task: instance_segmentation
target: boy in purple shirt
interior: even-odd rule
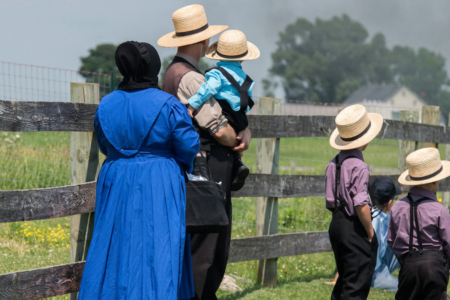
[[[342,151],[326,166],[326,208],[333,212],[333,216],[329,229],[330,240],[334,254],[339,276],[332,293],[331,299],[367,299],[369,293],[376,262],[378,242],[373,229],[371,219],[371,203],[368,191],[369,177],[369,167],[364,162],[362,153],[366,148],[369,142],[377,136],[383,124],[383,117],[378,114],[368,114],[364,106],[360,105],[352,105],[341,111],[337,116],[335,120],[337,128],[330,137],[330,145],[334,148]]]
[[[401,266],[399,277],[399,285],[396,299],[447,299],[447,287],[449,279],[450,239],[450,216],[446,208],[437,201],[435,193],[441,180],[450,176],[450,162],[440,160],[439,151],[435,148],[424,148],[411,153],[406,159],[408,170],[401,174],[398,180],[400,184],[413,186],[407,196],[396,202],[392,208],[388,231],[388,244],[392,249],[399,261]]]

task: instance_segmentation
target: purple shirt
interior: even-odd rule
[[[436,195],[432,192],[428,190],[416,187],[411,187],[410,194],[414,202],[421,198],[426,197],[433,200],[424,200],[417,206],[417,214],[423,248],[425,250],[443,251],[447,258],[450,259],[450,249],[449,245],[450,239],[450,216],[447,210],[443,205],[436,201]],[[410,213],[410,206],[408,198],[406,197],[396,202],[391,210],[391,217],[389,223],[387,242],[401,263],[401,256],[409,251]],[[418,251],[418,243],[416,230],[414,223],[413,238],[413,249]]]
[[[346,157],[353,156],[357,158],[349,158],[342,163],[341,170],[341,177],[340,184],[338,187],[338,198],[340,194],[346,202],[345,212],[350,216],[357,216],[355,206],[370,204],[368,191],[369,177],[369,166],[364,162],[362,152],[356,149],[351,150],[342,150],[339,154],[339,161],[342,162]],[[334,158],[326,167],[325,181],[326,189],[326,208],[333,212],[335,207],[334,202],[335,178],[336,169],[335,160]],[[337,199],[338,207],[341,202]]]

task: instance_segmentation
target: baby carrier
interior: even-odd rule
[[[228,101],[219,99],[218,102],[222,109],[222,113],[228,120],[228,122],[233,129],[238,133],[248,127],[248,121],[246,113],[247,107],[253,108],[254,102],[251,98],[248,93],[249,88],[254,81],[247,75],[245,80],[241,86],[228,71],[221,67],[215,67],[206,71],[206,73],[214,69],[220,71],[231,84],[240,94],[240,111],[234,111]]]

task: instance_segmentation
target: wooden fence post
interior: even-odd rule
[[[256,236],[278,234],[278,198],[270,197],[256,197]],[[279,150],[280,138],[257,139],[256,172],[266,174],[278,174],[279,166]],[[277,258],[261,260],[257,262],[257,282],[264,286],[276,287],[277,281]],[[260,97],[258,115],[281,115],[281,99],[269,98]]]
[[[399,145],[398,164],[399,172],[400,174],[406,170],[407,169],[406,160],[405,160],[407,156],[411,153],[416,150],[416,142],[414,141],[399,140]],[[419,123],[419,112],[417,111],[400,111],[400,120],[403,121]]]
[[[70,132],[70,150],[71,172],[71,185],[78,184],[96,180],[99,169],[99,148],[93,132]],[[76,215],[71,217],[70,262],[75,262],[85,260],[86,258],[92,236],[94,221],[94,213],[85,213],[87,214]],[[71,83],[71,102],[91,104],[99,104],[100,99],[99,84],[87,83]],[[78,293],[71,293],[70,300],[77,300]]]
[[[424,105],[422,108],[422,124],[435,125],[439,125],[440,111],[440,110],[439,106],[434,106]],[[419,145],[419,148],[433,147],[437,147],[437,143],[428,143],[424,142]]]
[[[443,192],[442,204],[449,210],[450,208],[450,192]],[[445,160],[450,160],[450,144],[446,144],[445,150]],[[449,118],[447,130],[449,129],[450,125],[450,115],[449,113]]]

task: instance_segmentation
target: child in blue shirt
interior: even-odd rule
[[[258,58],[260,53],[257,47],[251,43],[247,41],[245,36],[241,31],[235,30],[228,30],[219,36],[219,41],[211,45],[208,49],[205,56],[211,59],[220,60],[215,67],[205,73],[206,82],[201,85],[196,95],[192,96],[188,101],[189,105],[188,109],[191,116],[195,115],[195,110],[199,108],[202,104],[212,97],[218,100],[218,102],[222,109],[222,113],[227,119],[230,126],[235,130],[237,134],[248,127],[248,120],[246,114],[254,105],[252,98],[252,90],[254,82],[242,69],[241,63],[246,60],[252,60]],[[232,191],[236,191],[242,188],[249,173],[249,169],[242,162],[241,158],[243,154],[241,151],[235,154],[234,176],[231,188]]]

